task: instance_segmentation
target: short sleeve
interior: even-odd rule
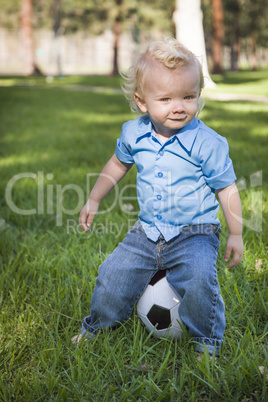
[[[129,125],[130,124],[126,123],[122,126],[121,136],[117,140],[115,154],[120,161],[127,164],[133,164],[134,160],[131,153],[131,147],[128,140],[129,132]]]
[[[220,136],[219,136],[211,141],[205,154],[202,159],[201,164],[202,169],[205,179],[206,183],[213,189],[218,190],[226,187],[234,183],[236,177],[233,166],[232,161],[229,156],[229,149],[228,144],[226,139]]]

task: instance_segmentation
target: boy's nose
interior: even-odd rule
[[[173,112],[176,113],[180,113],[184,112],[184,107],[183,102],[179,101],[178,101],[174,103],[173,108]]]

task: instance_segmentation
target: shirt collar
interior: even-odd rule
[[[153,129],[151,121],[148,115],[143,115],[138,119],[138,123],[137,136],[136,143],[138,143],[142,138],[151,136]]]
[[[194,120],[181,129],[178,133],[174,135],[177,139],[180,144],[187,152],[187,153],[191,153],[192,147],[194,143],[199,127],[199,120],[195,118]],[[153,132],[153,129],[151,121],[148,115],[143,115],[139,120],[137,137],[136,142],[137,144],[142,138],[151,136]]]
[[[191,153],[192,148],[196,138],[199,128],[199,120],[195,118],[195,119],[184,127],[176,134],[175,135],[182,147],[189,153]]]

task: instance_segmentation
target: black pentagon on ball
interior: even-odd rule
[[[160,270],[156,272],[156,273],[151,279],[149,283],[152,287],[153,286],[159,281],[166,276],[166,271],[164,270]]]
[[[170,326],[171,322],[170,310],[154,304],[147,315],[147,317],[154,327],[155,325],[157,329],[157,330],[166,329]]]

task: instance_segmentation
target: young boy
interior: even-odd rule
[[[225,326],[224,303],[219,290],[216,267],[219,244],[220,223],[217,217],[219,206],[215,195],[216,191],[223,210],[229,231],[224,260],[228,261],[232,257],[229,269],[239,263],[243,255],[241,204],[235,181],[236,177],[228,153],[228,142],[196,118],[200,103],[200,96],[204,81],[200,63],[192,53],[173,38],[152,42],[140,56],[130,70],[124,89],[133,110],[138,110],[144,114],[135,120],[125,123],[114,154],[104,168],[92,190],[88,201],[81,211],[79,222],[82,228],[87,232],[97,212],[101,201],[129,170],[134,163],[137,168],[137,193],[140,209],[139,219],[120,244],[100,267],[93,295],[90,315],[84,319],[81,334],[73,338],[73,342],[79,342],[83,335],[91,337],[104,327],[114,327],[131,317],[134,307],[157,270],[165,270],[168,283],[182,298],[179,308],[180,317],[187,331],[196,343],[195,349],[202,352],[207,347],[210,354],[218,353],[223,337]]]

